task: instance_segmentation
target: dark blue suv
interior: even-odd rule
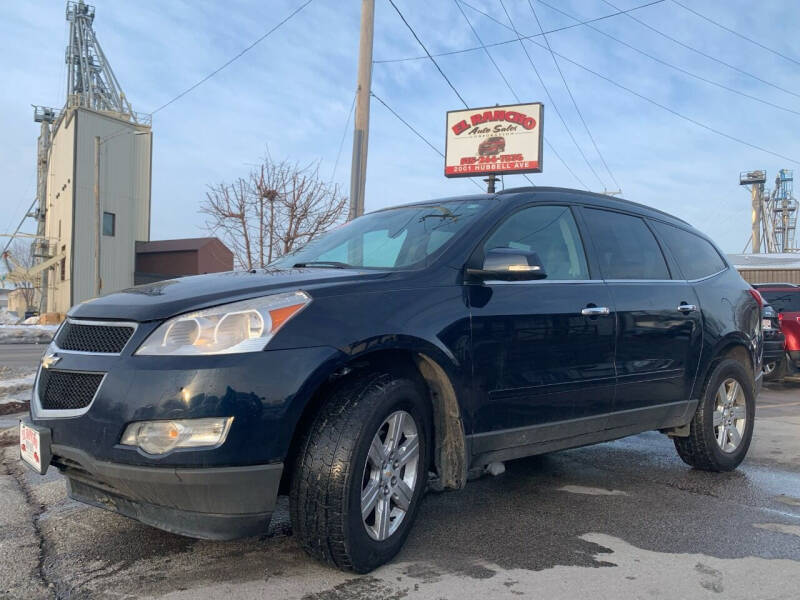
[[[458,489],[492,463],[658,430],[672,437],[680,457],[691,466],[710,471],[731,471],[743,460],[751,440],[763,350],[759,298],[708,238],[677,218],[642,205],[576,190],[538,187],[407,205],[366,214],[262,270],[188,277],[122,291],[74,306],[43,359],[32,398],[30,419],[21,423],[21,456],[41,473],[51,464],[66,476],[71,497],[182,535],[219,539],[258,534],[266,529],[279,493],[289,493],[293,532],[310,554],[341,568],[365,572],[392,558],[407,537],[425,489]]]

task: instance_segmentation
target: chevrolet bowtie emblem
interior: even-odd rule
[[[54,353],[46,353],[43,357],[41,361],[42,367],[48,369],[52,367],[60,361],[62,357],[60,357]]]

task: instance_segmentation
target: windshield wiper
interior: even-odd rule
[[[352,267],[352,265],[343,262],[333,261],[310,261],[306,262],[295,263],[292,268],[301,268],[312,267],[331,268],[344,269]]]

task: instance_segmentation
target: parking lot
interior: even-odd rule
[[[52,469],[44,479],[20,466],[17,456],[15,429],[7,429],[0,437],[0,598],[298,598],[324,600],[387,598],[516,598],[520,597],[663,598],[796,598],[800,572],[800,383],[767,387],[760,396],[754,442],[744,466],[730,474],[713,474],[690,470],[678,458],[669,439],[654,432],[611,443],[511,462],[503,475],[473,481],[463,491],[427,495],[409,541],[397,559],[367,576],[355,576],[324,567],[306,556],[292,538],[285,498],[266,537],[229,542],[199,541],[166,533],[67,499],[63,478]],[[0,429],[15,424],[12,416],[0,418]]]

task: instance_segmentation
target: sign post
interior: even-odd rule
[[[542,146],[543,106],[540,102],[451,111],[447,112],[446,127],[445,177],[467,177],[487,175],[488,193],[494,193],[497,176],[503,174],[542,173]]]

